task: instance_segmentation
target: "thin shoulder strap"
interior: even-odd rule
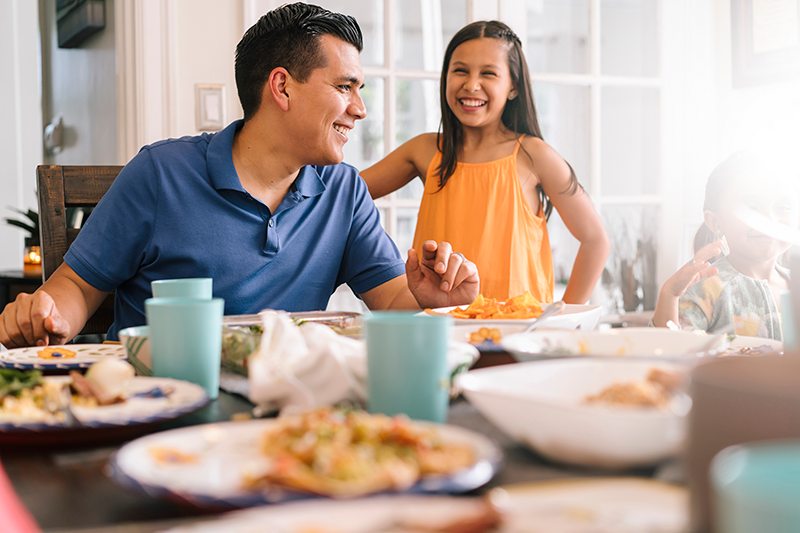
[[[515,146],[512,156],[516,158],[516,157],[521,146],[522,140],[525,136],[524,132],[523,134],[521,134]]]

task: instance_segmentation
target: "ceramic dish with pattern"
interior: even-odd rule
[[[683,533],[688,526],[688,492],[685,488],[657,481],[637,478],[596,478],[552,481],[506,486],[491,490],[486,497],[421,496],[407,495],[374,497],[367,500],[336,501],[326,500],[303,501],[232,512],[209,521],[179,526],[165,533],[247,533],[253,531],[295,532],[306,531],[342,533],[424,531],[430,533],[460,531],[506,533],[529,531],[545,531],[549,533]],[[486,505],[493,507],[496,516],[487,516]]]
[[[151,434],[128,443],[115,453],[108,465],[112,478],[124,487],[144,492],[153,496],[186,502],[199,507],[226,508],[241,508],[264,504],[319,497],[307,493],[274,486],[267,489],[250,490],[243,487],[247,475],[262,465],[266,459],[261,452],[260,441],[264,432],[276,424],[274,418],[248,421],[201,425]],[[476,459],[472,466],[450,475],[440,476],[424,476],[405,493],[459,493],[474,489],[487,483],[498,469],[502,459],[502,453],[488,438],[463,428],[446,425],[434,425],[446,442],[467,444],[473,447]],[[162,450],[170,450],[170,456],[178,458],[174,461],[164,461]]]
[[[15,434],[37,432],[41,432],[46,439],[49,431],[68,430],[77,431],[91,429],[110,428],[149,424],[173,419],[198,410],[206,405],[209,401],[208,395],[202,387],[185,381],[166,378],[136,377],[127,384],[122,394],[123,402],[107,405],[91,406],[72,405],[71,410],[78,423],[70,427],[56,420],[26,421],[18,415],[6,416],[0,411],[0,443]],[[69,383],[71,378],[67,376],[51,376],[43,378],[47,381]]]
[[[34,369],[45,371],[60,371],[87,368],[97,361],[108,357],[125,358],[125,351],[121,344],[77,344],[41,347],[33,347],[15,348],[0,352],[0,367],[17,369],[21,370]]]
[[[500,341],[502,347],[514,355],[518,361],[523,361],[561,357],[588,356],[616,356],[660,358],[693,361],[700,355],[698,351],[712,338],[703,331],[674,331],[664,328],[644,327],[646,328],[616,328],[607,330],[577,331],[536,330],[529,333],[509,335]],[[782,343],[771,339],[741,336],[735,336],[729,341],[729,345],[713,355],[759,355],[782,350]]]

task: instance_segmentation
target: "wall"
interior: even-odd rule
[[[42,163],[42,116],[39,86],[40,67],[39,58],[39,11],[37,2],[29,0],[7,0],[0,3],[0,96],[0,149],[0,218],[15,217],[9,206],[25,210],[31,208],[36,209],[35,182],[35,166]],[[24,232],[0,221],[0,270],[21,270]]]
[[[44,118],[48,123],[59,114],[63,117],[63,148],[60,153],[46,156],[45,160],[49,164],[111,165],[121,163],[117,148],[117,101],[116,60],[114,12],[115,2],[105,1],[105,28],[88,39],[77,48],[67,49],[58,48],[55,15],[55,0],[42,0],[40,4],[42,25],[42,76]]]
[[[717,154],[719,162],[736,150],[750,148],[769,151],[773,150],[790,159],[796,167],[800,167],[800,127],[800,79],[734,89],[731,82],[731,23],[730,0],[716,0],[717,56],[716,89],[717,111],[716,122]]]

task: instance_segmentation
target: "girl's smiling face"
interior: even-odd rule
[[[499,126],[504,108],[509,97],[516,94],[508,64],[508,44],[495,38],[479,38],[464,42],[454,50],[448,68],[446,82],[446,99],[449,107],[464,127],[472,127]]]

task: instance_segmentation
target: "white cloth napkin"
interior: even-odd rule
[[[367,376],[366,346],[363,341],[338,335],[330,327],[310,322],[297,326],[287,312],[266,310],[260,313],[264,330],[262,335],[260,349],[251,354],[248,363],[249,398],[263,413],[278,409],[285,414],[321,405],[327,405],[347,401],[362,404],[367,400],[366,380]],[[448,365],[452,371],[460,367],[467,368],[475,362],[479,354],[476,348],[466,343],[452,343],[448,355]]]

